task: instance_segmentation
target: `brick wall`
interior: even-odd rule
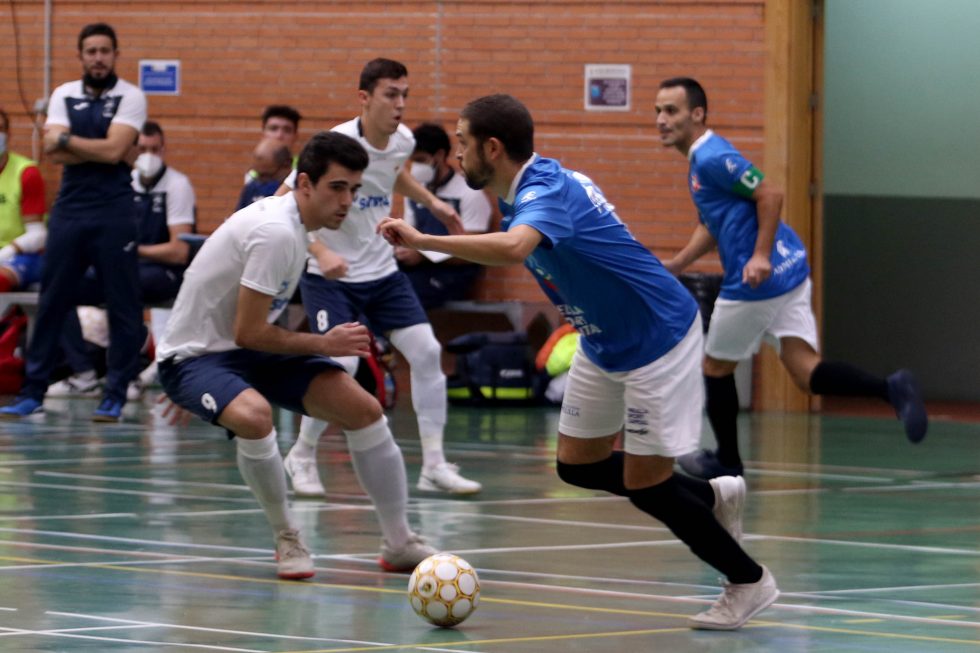
[[[104,19],[116,28],[120,41],[119,75],[136,83],[139,58],[179,59],[183,67],[180,97],[150,96],[150,113],[167,131],[168,163],[188,174],[196,188],[201,231],[210,232],[232,211],[259,132],[259,115],[267,103],[290,103],[303,112],[302,137],[357,115],[356,84],[361,66],[372,57],[385,56],[403,61],[409,68],[412,87],[406,121],[410,127],[424,120],[442,120],[452,132],[459,109],[470,99],[492,92],[509,92],[526,103],[536,119],[536,150],[594,178],[639,239],[659,255],[669,255],[685,243],[695,223],[685,184],[686,162],[674,151],[661,148],[653,124],[653,104],[659,79],[681,74],[699,77],[709,93],[711,124],[762,166],[763,0],[691,1],[682,0],[594,2],[563,0],[412,2],[364,0],[354,5],[296,0],[288,4],[213,0],[207,2],[75,2],[60,0],[53,5],[52,86],[79,76],[76,46],[77,33],[83,24]],[[0,80],[0,103],[13,117],[12,149],[31,154],[31,124],[21,102],[21,89],[28,105],[43,94],[43,2],[16,0],[0,5]],[[583,65],[591,63],[632,65],[632,110],[621,113],[594,113],[583,110]],[[478,292],[485,299],[541,299],[531,276],[517,267],[491,270]],[[55,166],[42,167],[53,194],[59,175]]]

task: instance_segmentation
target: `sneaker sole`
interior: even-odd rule
[[[277,577],[284,580],[301,580],[313,577],[315,574],[314,570],[307,572],[281,573],[277,573]]]
[[[755,609],[742,620],[736,624],[730,625],[696,621],[694,618],[689,619],[689,625],[692,629],[724,631],[738,630],[759,613],[769,607],[776,601],[780,594],[778,588],[766,601]]]
[[[121,418],[107,415],[92,415],[92,422],[105,423],[118,423]]]
[[[436,492],[449,494],[462,495],[478,494],[482,490],[482,486],[475,489],[444,489],[424,479],[420,479],[416,486],[418,490],[426,492]]]
[[[294,497],[298,499],[322,499],[326,498],[326,494],[325,490],[316,492],[304,492],[297,490],[294,485],[293,490]]]
[[[395,566],[385,560],[380,556],[377,561],[379,565],[384,571],[392,573],[409,573],[414,571],[415,566],[407,567]]]

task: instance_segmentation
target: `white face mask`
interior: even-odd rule
[[[413,162],[411,169],[411,174],[418,182],[424,186],[432,183],[435,179],[436,174],[434,165],[432,165],[419,162]]]
[[[0,132],[0,156],[7,152],[7,134],[4,132]]]
[[[149,179],[157,175],[163,166],[163,160],[157,155],[148,152],[144,152],[138,156],[135,162],[134,167],[142,177]]]

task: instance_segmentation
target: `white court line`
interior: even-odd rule
[[[845,488],[841,491],[850,492],[903,492],[927,490],[942,489],[974,489],[980,487],[980,482],[938,482],[912,481],[911,484],[904,485],[877,487],[855,488]]]
[[[957,584],[917,585],[874,588],[864,588],[833,590],[820,590],[809,592],[807,594],[820,595],[853,594],[879,592],[914,591],[921,590],[950,589],[976,587],[980,587],[980,583],[959,583]]]
[[[52,446],[51,442],[42,444],[22,444],[6,446],[0,446],[0,453],[16,453],[30,451],[36,451],[49,452]],[[104,449],[132,449],[141,446],[136,442],[113,442],[111,443],[99,443],[93,448]],[[70,449],[76,449],[91,450],[93,447],[92,443],[62,443],[57,445],[59,450]]]
[[[23,529],[0,527],[0,532],[16,533],[23,535],[41,535],[64,538],[133,544],[144,546],[150,545],[162,547],[181,548],[222,551],[250,554],[264,554],[271,553],[271,549],[264,549],[240,547],[233,547],[225,545],[216,545],[198,544],[186,542],[174,542],[89,534],[73,533],[58,531]]]
[[[151,560],[111,560],[92,562],[81,562],[47,563],[14,565],[0,566],[0,572],[9,570],[14,571],[37,569],[70,568],[105,567],[114,566],[145,566],[205,562],[224,562],[224,559],[208,557],[187,557],[185,558],[174,558]]]
[[[361,645],[382,646],[391,645],[385,643],[366,640],[312,637],[253,631],[213,628],[173,623],[141,621],[88,614],[52,611],[46,611],[46,614],[83,619],[88,619],[113,623],[127,624],[145,627],[162,627],[208,633],[238,635],[298,641],[324,642]]]
[[[104,457],[92,458],[91,457],[29,460],[19,461],[3,461],[4,466],[24,467],[61,464],[74,464],[117,463],[148,462],[152,452],[148,451],[144,456]],[[215,453],[205,453],[203,454],[173,454],[173,463],[191,460],[224,460],[228,457]]]
[[[213,645],[168,642],[163,641],[122,638],[102,637],[78,634],[60,633],[53,631],[23,631],[19,633],[0,634],[0,637],[19,635],[27,635],[57,637],[61,638],[120,643],[132,645],[139,644],[166,647],[173,647],[225,651],[240,653],[267,653],[259,649],[250,649]]]
[[[104,488],[89,486],[47,483],[0,481],[0,486],[68,490],[75,493],[86,492],[102,494],[126,495],[152,497],[162,497],[178,499],[207,500],[222,502],[245,503],[255,503],[255,498],[246,498],[224,497],[209,495],[201,495],[157,492]]]
[[[816,538],[803,538],[797,537],[759,534],[759,535],[746,536],[745,540],[775,541],[822,544],[868,548],[887,550],[909,551],[921,553],[935,553],[953,555],[980,556],[980,549],[965,549],[914,545],[836,540]]]
[[[17,608],[0,607],[0,611],[13,612],[19,611],[18,610],[18,608]]]
[[[12,521],[36,521],[43,520],[47,521],[54,520],[81,520],[104,519],[127,518],[136,518],[140,516],[135,513],[101,513],[97,514],[50,515],[38,515],[14,516],[4,515],[0,516],[0,523]]]

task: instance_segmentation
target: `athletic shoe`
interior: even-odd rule
[[[316,460],[301,458],[294,454],[294,450],[290,450],[283,462],[285,471],[291,482],[296,497],[305,498],[322,498],[326,496],[326,492],[319,476]]]
[[[443,492],[453,494],[472,494],[480,492],[482,488],[481,483],[464,478],[458,473],[459,467],[453,463],[444,462],[432,467],[422,469],[417,486],[418,490],[433,492]]]
[[[918,443],[925,437],[928,426],[928,417],[917,381],[911,371],[903,368],[887,377],[887,382],[889,402],[895,409],[897,417],[903,422],[907,438],[913,443]]]
[[[128,401],[138,401],[142,396],[145,389],[141,381],[137,378],[130,382],[127,387],[126,397]]]
[[[743,626],[747,621],[773,603],[780,593],[773,577],[767,568],[763,566],[763,576],[758,582],[742,584],[724,582],[724,591],[718,599],[709,609],[690,618],[689,622],[690,628],[710,630],[735,630]]]
[[[13,420],[44,412],[44,408],[43,403],[34,399],[26,397],[17,398],[14,403],[0,408],[0,419],[6,419]]]
[[[310,553],[300,538],[298,530],[293,529],[286,529],[278,532],[276,539],[277,574],[279,578],[291,580],[305,579],[314,576],[314,564]]]
[[[413,532],[408,541],[399,549],[392,548],[386,540],[382,540],[381,553],[377,563],[387,572],[411,572],[423,560],[437,552],[437,550],[426,543],[423,537]]]
[[[744,479],[740,476],[722,476],[710,480],[709,482],[714,490],[716,499],[713,512],[717,520],[736,541],[740,543],[742,536],[742,518],[745,504],[746,486]]]
[[[95,372],[90,370],[85,372],[78,373],[50,385],[46,392],[46,396],[53,397],[92,396],[97,395],[100,384]]]
[[[688,475],[706,480],[722,476],[742,476],[745,468],[740,464],[734,467],[726,466],[719,462],[715,451],[707,450],[701,450],[677,457],[677,461],[680,466]]]
[[[104,397],[94,412],[92,417],[92,421],[97,422],[116,422],[120,421],[123,406],[125,402],[109,397]]]

